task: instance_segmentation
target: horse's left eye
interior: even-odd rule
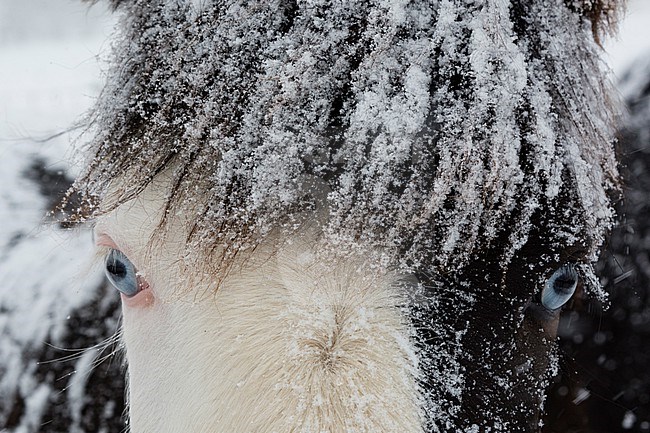
[[[132,297],[138,293],[140,289],[140,285],[138,279],[136,270],[134,266],[124,253],[118,250],[113,249],[112,248],[105,261],[105,272],[107,277],[113,286],[119,291],[128,297]]]
[[[556,310],[563,306],[572,296],[577,286],[578,279],[578,275],[573,265],[563,265],[553,273],[546,283],[541,295],[541,302],[544,307],[550,310]]]

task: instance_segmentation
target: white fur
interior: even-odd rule
[[[142,309],[124,305],[124,331],[129,377],[130,426],[133,433],[193,432],[422,432],[420,402],[416,380],[417,373],[406,320],[402,316],[395,275],[381,271],[360,256],[344,258],[320,255],[319,237],[308,229],[291,239],[274,239],[236,263],[217,289],[215,275],[205,284],[196,284],[202,271],[196,268],[190,285],[181,262],[184,234],[180,220],[174,220],[161,248],[149,249],[146,244],[159,220],[163,199],[159,189],[150,188],[137,199],[122,206],[99,220],[97,230],[112,237],[154,287],[155,303]]]

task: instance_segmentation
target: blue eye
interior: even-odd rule
[[[564,265],[555,271],[547,281],[541,295],[541,302],[544,307],[550,310],[555,310],[563,306],[573,295],[577,286],[578,278],[578,274],[572,265]]]
[[[105,263],[105,272],[107,277],[113,286],[119,291],[128,297],[132,297],[138,293],[140,289],[136,270],[134,266],[124,253],[118,250],[112,249],[106,258]]]

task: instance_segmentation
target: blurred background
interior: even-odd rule
[[[77,174],[80,162],[73,148],[83,128],[82,118],[101,90],[105,56],[111,51],[109,38],[116,22],[102,3],[91,6],[78,0],[0,0],[0,432],[119,432],[125,428],[123,366],[116,340],[120,316],[119,297],[107,288],[94,259],[89,228],[61,223],[48,215]],[[561,372],[549,394],[544,432],[650,432],[650,134],[650,0],[632,0],[617,38],[608,42],[604,56],[630,112],[623,122],[620,147],[626,199],[619,204],[620,221],[599,265],[603,283],[611,295],[609,310],[589,298],[574,300],[573,309],[564,314],[560,330]]]
[[[108,355],[119,348],[114,342],[119,323],[119,297],[106,287],[101,273],[94,263],[92,239],[88,228],[60,224],[46,213],[53,210],[74,178],[79,164],[72,145],[82,130],[79,126],[81,117],[93,104],[102,87],[102,58],[110,49],[108,38],[113,31],[114,19],[103,5],[90,6],[78,0],[0,0],[0,431],[21,433],[42,432],[119,432],[124,430],[124,374],[121,358]]]

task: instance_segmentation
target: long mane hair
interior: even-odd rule
[[[338,247],[361,243],[382,249],[393,265],[433,270],[465,265],[475,252],[499,245],[503,267],[526,241],[536,219],[554,233],[555,243],[574,243],[592,262],[612,217],[608,194],[615,189],[617,173],[612,144],[612,119],[592,31],[600,31],[614,20],[619,1],[514,0],[510,1],[312,2],[278,1],[227,2],[143,1],[113,1],[121,11],[122,38],[116,41],[106,88],[90,118],[93,128],[88,168],[77,182],[77,187],[90,195],[105,196],[109,184],[119,178],[120,187],[112,207],[134,197],[161,171],[172,170],[173,185],[168,198],[168,212],[191,207],[196,216],[191,239],[194,250],[232,252],[255,244],[273,229],[292,230],[308,209],[324,206],[330,214],[321,228]]]

